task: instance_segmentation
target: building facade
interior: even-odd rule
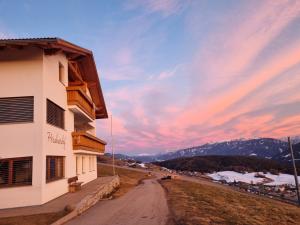
[[[79,181],[85,184],[97,178],[97,155],[104,154],[106,143],[96,137],[96,119],[108,118],[107,112],[92,52],[68,42],[58,38],[43,38],[39,39],[12,39],[0,40],[0,200],[0,209],[7,208],[37,205],[43,204],[68,192],[68,179],[77,176]]]

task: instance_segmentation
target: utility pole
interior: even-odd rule
[[[290,138],[289,136],[288,138],[289,147],[291,154],[292,160],[294,171],[295,182],[297,195],[298,200],[298,204],[300,205],[300,201],[299,188],[298,179],[297,172],[297,168],[296,168],[294,155],[292,145]]]
[[[112,123],[113,125],[112,121],[113,117],[112,119],[112,113],[111,116],[111,150],[112,154],[113,168],[113,174],[115,177],[115,164],[114,160],[115,162],[114,157],[114,148],[113,143],[114,145],[113,140],[113,128]]]

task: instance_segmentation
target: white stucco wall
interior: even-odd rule
[[[67,179],[76,175],[76,156],[73,151],[71,134],[74,130],[74,114],[68,109],[66,88],[64,84],[59,81],[59,63],[64,66],[66,78],[68,75],[68,63],[66,57],[62,54],[47,56],[43,54],[42,50],[35,48],[27,49],[25,50],[9,49],[9,51],[0,51],[0,97],[34,96],[34,123],[0,125],[0,158],[10,158],[28,156],[33,156],[33,175],[32,186],[0,188],[0,208],[6,208],[35,205],[43,204],[68,192],[68,186]],[[64,156],[65,160],[65,164],[64,179],[46,183],[46,156]],[[47,98],[65,110],[65,129],[61,129],[51,125],[47,124],[46,112]],[[86,183],[97,178],[97,169],[95,165],[95,170],[89,171],[89,155],[81,155],[86,158],[86,172],[78,175],[80,181]],[[65,144],[52,143],[48,138],[49,132],[53,135],[65,139]],[[93,161],[96,165],[96,156],[93,156]],[[91,123],[95,126],[95,121]],[[93,129],[92,133],[96,133]]]
[[[25,52],[21,50],[11,49],[0,52],[0,97],[34,96],[34,123],[12,124],[0,125],[0,158],[10,158],[28,156],[33,156],[33,175],[32,186],[5,188],[0,188],[0,193],[1,199],[0,204],[0,208],[6,208],[39,204],[42,198],[41,193],[42,182],[41,178],[43,171],[43,165],[41,159],[43,155],[42,150],[42,115],[40,112],[43,100],[42,91],[43,87],[42,82],[42,53],[40,49],[31,48]]]
[[[88,155],[76,154],[76,155],[80,160],[79,159],[79,164],[78,166],[80,167],[79,172],[77,175],[80,182],[83,182],[83,185],[97,178],[97,173],[96,156],[94,155]],[[83,160],[81,159],[84,159],[84,165],[82,165]],[[91,161],[88,159],[91,158]],[[90,165],[90,163],[92,164],[94,165]]]
[[[68,73],[67,69],[68,67],[66,56],[60,54],[58,55],[44,55],[43,60],[43,86],[44,84],[43,92],[44,103],[43,109],[46,110],[47,102],[47,98],[65,110],[65,128],[63,129],[54,126],[47,123],[46,111],[43,114],[43,120],[45,121],[43,124],[43,160],[44,168],[46,168],[46,156],[63,156],[65,160],[65,172],[64,170],[65,179],[54,181],[47,183],[43,182],[42,197],[42,204],[65,193],[68,191],[68,187],[67,178],[75,175],[74,163],[72,149],[72,140],[71,133],[74,128],[74,120],[73,113],[68,110],[66,87],[59,79],[59,64],[64,65],[65,75],[66,77]],[[52,143],[48,136],[50,134],[55,137],[56,136],[65,140],[65,144]],[[46,171],[41,179],[46,180]]]

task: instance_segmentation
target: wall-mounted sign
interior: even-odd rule
[[[48,142],[55,144],[59,144],[64,146],[64,150],[65,149],[66,139],[64,135],[55,134],[55,135],[51,132],[47,132],[48,138]]]

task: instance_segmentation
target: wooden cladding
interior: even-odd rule
[[[1,159],[0,162],[0,187],[20,186],[25,185],[31,185],[32,183],[32,157],[24,157],[22,158]]]
[[[92,135],[85,132],[74,132],[72,133],[73,141],[73,149],[76,150],[85,150],[94,152],[99,153],[104,153],[106,143],[103,141]]]
[[[63,109],[48,99],[47,100],[47,123],[48,123],[57,127],[64,129],[64,109]]]
[[[67,86],[67,91],[68,105],[75,105],[77,106],[91,118],[94,120],[96,118],[95,115],[95,108],[94,104],[90,98],[84,91],[84,85],[83,87],[79,86],[69,86],[68,88]]]
[[[24,97],[16,97],[0,98],[0,124],[19,123],[26,123],[33,122],[34,118],[34,97],[32,96],[28,96]]]
[[[49,182],[64,178],[64,157],[62,156],[47,156],[46,159],[46,182]]]

